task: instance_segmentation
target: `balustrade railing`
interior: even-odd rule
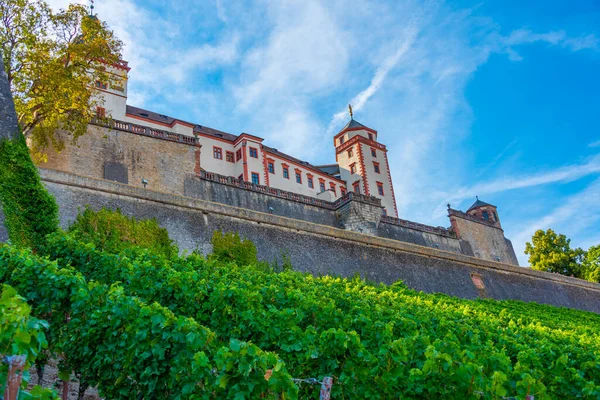
[[[199,177],[202,179],[227,185],[241,188],[285,199],[299,202],[333,210],[334,210],[338,207],[334,207],[334,203],[303,195],[263,185],[256,184],[235,178],[205,171],[201,171]]]
[[[92,121],[93,124],[106,127],[111,129],[115,129],[145,136],[191,145],[195,145],[199,142],[196,137],[192,137],[185,135],[135,124],[117,120],[112,120],[106,121],[97,119]]]

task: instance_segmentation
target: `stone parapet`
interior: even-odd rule
[[[196,212],[200,221],[206,221],[204,216],[215,215],[247,222],[265,229],[275,227],[291,232],[342,241],[355,246],[361,246],[365,251],[369,248],[376,248],[394,253],[404,253],[418,256],[425,260],[434,259],[440,262],[460,265],[471,270],[478,270],[485,275],[486,271],[501,274],[497,276],[521,276],[536,281],[547,281],[556,284],[576,287],[588,290],[593,299],[600,298],[600,284],[594,283],[579,279],[498,262],[490,261],[437,249],[345,230],[308,222],[207,201],[164,193],[104,180],[90,178],[53,170],[40,169],[40,176],[45,183],[63,191],[69,190],[81,194],[71,199],[79,201],[82,197],[98,199],[94,206],[105,204],[115,208],[130,202],[132,210],[138,210],[141,204],[150,204],[165,210],[165,222],[173,223],[178,217],[178,213]],[[68,224],[70,220],[64,220],[65,213],[69,208],[70,218],[74,219],[81,204],[68,204],[58,196],[63,224]],[[186,234],[175,239],[191,241],[195,240],[193,235]],[[172,229],[183,229],[182,223],[174,223]],[[182,244],[182,249],[194,250],[192,246]],[[389,281],[382,276],[376,279],[385,282]],[[305,249],[308,254],[319,249]],[[340,255],[331,254],[333,260]],[[589,304],[600,304],[600,300]],[[62,197],[67,194],[59,193]],[[531,291],[528,295],[536,294]]]
[[[493,221],[487,221],[483,219],[473,216],[462,211],[449,208],[448,211],[448,216],[451,217],[455,216],[461,218],[465,219],[499,229],[502,229]]]
[[[441,227],[435,227],[406,220],[398,218],[387,216],[381,216],[381,222],[418,230],[421,231],[435,234],[453,238],[456,238],[456,234],[451,230]]]
[[[163,140],[166,140],[194,146],[198,146],[199,142],[197,138],[181,134],[169,132],[164,130],[157,129],[122,121],[116,120],[103,121],[103,120],[96,119],[91,122],[91,124],[103,127],[145,136]]]

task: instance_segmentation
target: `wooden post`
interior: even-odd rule
[[[331,396],[331,389],[333,384],[333,380],[332,377],[324,377],[323,380],[320,393],[320,400],[330,400]]]
[[[22,355],[20,356],[12,356],[6,357],[7,362],[9,366],[6,388],[5,387],[4,398],[6,400],[17,400],[22,380],[23,373],[23,369],[25,365],[26,361],[26,356]]]
[[[69,383],[67,380],[63,380],[62,396],[62,400],[68,400],[69,388]]]

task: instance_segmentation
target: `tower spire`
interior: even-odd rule
[[[348,104],[349,112],[351,119],[353,119],[353,110],[351,104]]]
[[[94,10],[94,0],[90,0],[90,16],[94,16],[93,12]]]

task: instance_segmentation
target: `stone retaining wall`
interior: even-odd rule
[[[600,285],[578,279],[475,258],[446,251],[349,231],[333,227],[203,200],[161,193],[108,181],[83,177],[51,170],[40,170],[42,179],[59,203],[61,222],[65,227],[74,219],[80,208],[87,204],[96,209],[102,207],[119,208],[126,214],[141,218],[155,218],[166,228],[182,249],[198,249],[206,253],[211,252],[210,239],[214,230],[235,231],[252,240],[257,246],[259,258],[269,261],[281,258],[282,251],[289,255],[296,270],[313,273],[351,276],[357,273],[370,280],[388,283],[403,280],[409,287],[427,292],[438,292],[469,299],[483,296],[492,298],[530,301],[591,311],[600,313]],[[485,289],[477,289],[473,283],[474,275],[485,284]]]

